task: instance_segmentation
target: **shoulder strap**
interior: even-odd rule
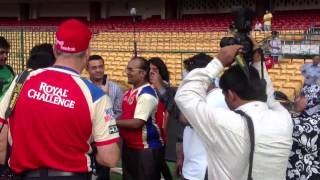
[[[235,112],[239,114],[246,119],[249,133],[251,146],[250,147],[249,165],[248,176],[248,180],[253,180],[252,175],[253,158],[255,145],[255,141],[254,126],[251,117],[249,116],[244,112],[240,110],[236,110]]]
[[[24,83],[32,70],[33,69],[26,69],[20,74],[17,80],[17,82],[14,87],[13,91],[10,98],[9,105],[5,113],[5,120],[7,120],[10,116],[13,110],[17,100],[20,94],[22,88],[24,84]]]

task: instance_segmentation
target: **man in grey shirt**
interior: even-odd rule
[[[90,78],[90,79],[94,84],[102,89],[110,98],[111,102],[113,106],[113,114],[115,119],[117,119],[122,113],[122,97],[123,93],[120,87],[115,83],[109,80],[108,79],[106,73],[105,75],[105,70],[104,61],[102,57],[98,55],[91,55],[89,58],[86,70],[88,71]],[[104,167],[98,164],[96,164],[96,170],[97,180],[108,180],[110,179],[109,172],[110,174],[110,169],[106,167]]]
[[[312,64],[306,64],[301,67],[301,72],[305,79],[304,82],[305,85],[310,85],[320,83],[320,69],[319,65],[320,61],[320,56],[316,55],[318,56],[314,56]]]

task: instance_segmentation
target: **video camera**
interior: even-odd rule
[[[225,46],[234,45],[241,45],[243,46],[241,56],[239,56],[239,55],[235,57],[236,62],[238,63],[246,74],[248,77],[248,66],[252,63],[254,51],[253,50],[253,44],[249,36],[249,34],[252,30],[252,26],[253,12],[251,9],[247,8],[242,8],[233,12],[235,19],[234,21],[235,33],[234,37],[223,37],[220,42],[220,46],[221,48]],[[263,57],[263,55],[262,51],[260,51],[261,57]],[[262,71],[262,75],[263,77],[263,73]]]
[[[221,39],[220,46],[222,47],[230,45],[235,45],[235,44],[244,46],[243,47],[242,52],[243,52],[243,56],[247,64],[249,64],[253,59],[253,44],[251,40],[248,36],[252,29],[252,18],[253,14],[252,10],[251,10],[247,8],[241,8],[233,13],[235,18],[234,22],[235,30],[236,33],[234,37],[225,37]]]

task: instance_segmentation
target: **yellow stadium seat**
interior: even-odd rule
[[[304,60],[302,59],[292,59],[292,64],[297,64],[301,65],[304,64]]]
[[[292,88],[279,88],[278,90],[282,92],[288,96],[289,100],[293,101],[293,100],[295,96],[295,90]]]
[[[289,81],[299,81],[302,85],[304,82],[304,77],[302,76],[291,76],[289,79]]]
[[[282,87],[283,83],[282,81],[273,81],[272,83],[275,88],[278,89]]]
[[[291,63],[291,59],[282,59],[278,62],[281,64],[287,64]]]
[[[290,88],[294,89],[294,94],[297,94],[300,90],[302,86],[301,82],[297,81],[290,81],[292,82],[288,82],[284,83],[282,87],[286,88]]]
[[[280,75],[280,69],[272,69],[274,68],[268,70],[269,75],[270,74]]]
[[[305,59],[305,63],[312,63],[312,59]]]

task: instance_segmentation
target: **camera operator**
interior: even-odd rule
[[[193,71],[186,77],[179,88],[175,97],[176,103],[191,125],[198,134],[206,149],[207,153],[209,175],[209,179],[217,179],[221,180],[230,179],[244,180],[248,179],[263,180],[281,180],[285,178],[286,169],[292,143],[292,123],[290,115],[284,107],[274,100],[272,84],[267,74],[264,77],[267,83],[259,77],[261,56],[256,50],[253,56],[253,65],[248,67],[249,73],[249,78],[238,65],[230,66],[230,68],[223,73],[219,83],[223,91],[227,105],[231,110],[220,108],[215,108],[209,105],[206,101],[207,88],[212,83],[212,79],[216,77],[228,66],[234,62],[234,57],[243,46],[237,45],[230,45],[221,49],[217,56],[204,68],[200,68]],[[254,129],[255,143],[251,146],[251,135],[248,118],[252,120]],[[251,147],[254,147],[252,172],[250,172],[249,160]],[[257,47],[257,43],[253,40],[253,47]],[[241,110],[242,115],[239,114]]]

